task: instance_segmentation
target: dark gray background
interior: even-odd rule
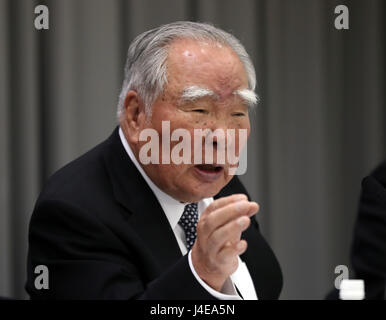
[[[38,193],[47,177],[60,167],[107,137],[116,125],[115,111],[122,78],[125,55],[130,42],[137,34],[163,23],[186,19],[210,22],[236,35],[245,45],[256,65],[258,81],[258,91],[262,101],[253,117],[253,135],[248,145],[248,173],[242,177],[252,197],[262,205],[258,217],[264,234],[274,249],[282,265],[285,283],[281,299],[320,299],[333,287],[335,265],[349,264],[349,249],[362,177],[386,156],[386,113],[384,87],[385,5],[383,0],[353,1],[311,0],[213,0],[199,1],[177,0],[112,0],[62,0],[44,1],[22,0],[0,0],[0,295],[24,298],[25,266],[28,221]],[[47,3],[50,11],[50,30],[38,31],[34,28],[34,6]],[[343,3],[350,9],[350,30],[339,31],[334,28],[334,7]]]

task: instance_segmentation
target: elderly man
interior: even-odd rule
[[[198,128],[207,132],[235,130],[237,137],[221,139],[213,135],[210,144],[215,155],[222,153],[221,147],[235,141],[236,147],[240,147],[237,138],[242,129],[249,135],[250,128],[249,111],[257,101],[255,93],[255,71],[248,55],[240,42],[231,35],[210,25],[190,22],[175,22],[146,32],[138,36],[129,47],[124,80],[118,107],[119,126],[107,140],[54,174],[47,183],[36,204],[30,225],[27,290],[32,298],[115,299],[277,299],[281,291],[282,277],[279,265],[272,251],[261,235],[254,215],[259,209],[257,203],[249,201],[246,191],[238,179],[231,174],[231,165],[228,160],[224,162],[173,161],[173,148],[180,142],[178,138],[166,138],[164,123],[172,133],[183,129],[193,139]],[[162,155],[145,164],[143,159],[148,153],[148,140],[143,138],[143,133],[150,130],[161,138],[151,143]],[[198,142],[184,150],[193,151],[184,160],[198,159],[194,154],[208,146],[207,140]],[[40,285],[44,279],[36,267],[49,273],[49,285]]]

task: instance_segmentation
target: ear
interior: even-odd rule
[[[128,142],[135,144],[139,143],[138,142],[140,132],[143,128],[145,120],[145,113],[144,106],[136,92],[132,90],[128,90],[124,103],[124,111],[121,117],[120,121],[120,125],[123,131]]]

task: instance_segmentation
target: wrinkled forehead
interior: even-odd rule
[[[215,92],[221,99],[230,96],[235,90],[248,88],[248,82],[246,73],[244,67],[236,53],[227,45],[211,42],[199,41],[188,39],[181,39],[174,42],[170,47],[167,62],[167,68],[168,86],[172,89],[177,90],[180,92],[185,88],[191,86],[196,86],[208,88]]]

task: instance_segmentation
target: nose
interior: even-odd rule
[[[227,120],[228,119],[222,118],[217,117],[213,119],[211,119],[208,121],[206,123],[205,129],[209,129],[212,132],[220,131],[226,133],[227,129],[229,128],[229,124]],[[213,141],[217,143],[218,139],[215,135]]]
[[[206,143],[208,143],[212,144],[213,149],[216,150],[221,150],[225,148],[226,144],[227,134],[227,130],[228,126],[224,120],[219,119],[215,119],[210,122],[205,129],[207,129],[206,140],[205,138]]]

